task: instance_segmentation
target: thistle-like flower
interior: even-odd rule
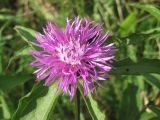
[[[93,23],[86,20],[79,19],[77,16],[71,24],[71,21],[67,19],[67,24],[65,30],[61,30],[61,29],[55,26],[49,21],[44,30],[44,34],[37,34],[36,40],[37,42],[32,43],[32,44],[41,48],[41,51],[32,51],[31,53],[35,60],[31,63],[32,67],[37,67],[38,69],[34,72],[36,75],[38,80],[45,80],[45,85],[52,84],[56,81],[58,81],[57,91],[61,89],[63,93],[68,94],[73,98],[75,94],[77,89],[77,85],[80,80],[83,85],[84,91],[84,96],[88,95],[89,90],[92,91],[94,90],[96,84],[101,80],[106,80],[108,77],[108,73],[112,68],[111,63],[114,58],[114,50],[115,52],[114,44],[110,44],[106,45],[105,42],[109,36],[108,32],[102,36],[102,27],[99,25],[94,25]]]

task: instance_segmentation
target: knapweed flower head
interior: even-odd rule
[[[58,81],[57,91],[61,89],[63,93],[68,94],[73,98],[76,92],[78,83],[79,82],[83,83],[84,92],[84,96],[88,95],[89,90],[92,91],[94,90],[96,84],[100,80],[104,80],[108,77],[108,73],[112,68],[111,63],[114,58],[114,44],[110,44],[106,45],[105,42],[110,35],[107,33],[103,35],[102,33],[102,29],[101,25],[94,25],[94,22],[90,22],[85,19],[80,19],[77,16],[72,22],[67,19],[67,24],[65,30],[62,30],[54,25],[49,21],[44,30],[44,34],[37,34],[36,41],[32,44],[41,48],[41,51],[32,51],[32,56],[36,59],[30,64],[34,67],[39,68],[34,72],[38,80],[45,80],[45,85],[52,84],[56,81]]]

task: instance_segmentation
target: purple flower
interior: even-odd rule
[[[102,35],[102,29],[100,25],[94,25],[93,23],[86,20],[79,19],[77,16],[71,24],[71,21],[67,19],[67,23],[66,27],[64,31],[55,26],[49,21],[44,30],[44,34],[37,34],[36,38],[37,42],[33,43],[32,44],[41,48],[41,51],[32,51],[32,55],[36,60],[31,63],[32,67],[37,67],[38,69],[34,72],[36,75],[38,80],[42,80],[45,79],[45,85],[52,84],[56,81],[59,81],[57,91],[61,89],[63,93],[68,94],[73,98],[76,92],[78,82],[82,82],[84,89],[84,96],[88,95],[88,90],[93,91],[96,83],[100,80],[106,80],[108,77],[108,72],[113,68],[110,64],[114,58],[114,53],[115,49],[114,44],[109,44],[107,45],[103,43],[108,39],[109,34]]]

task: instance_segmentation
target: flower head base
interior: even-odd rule
[[[39,51],[32,51],[32,55],[36,60],[31,63],[32,66],[38,68],[38,70],[34,72],[36,75],[38,80],[42,80],[45,79],[45,85],[53,83],[56,81],[59,81],[58,85],[57,90],[62,89],[64,93],[69,94],[73,98],[76,92],[77,88],[78,81],[82,81],[84,89],[84,95],[88,95],[88,91],[90,90],[92,91],[95,87],[95,83],[98,83],[98,80],[105,80],[108,76],[108,72],[113,68],[110,64],[114,58],[114,45],[112,44],[105,45],[104,43],[107,39],[109,35],[108,34],[102,35],[102,29],[100,25],[93,25],[93,23],[86,20],[82,20],[77,17],[71,24],[67,18],[67,25],[64,31],[63,31],[55,26],[49,21],[44,30],[44,34],[38,34],[36,40],[38,41],[32,44],[43,49]]]

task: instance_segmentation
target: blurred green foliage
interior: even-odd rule
[[[94,95],[87,98],[85,98],[82,93],[81,102],[81,112],[80,114],[81,120],[88,120],[93,119],[101,120],[105,119],[112,120],[160,120],[160,0],[76,0],[0,0],[0,120],[7,120],[11,119],[16,120],[41,120],[74,120],[74,111],[75,105],[66,95],[52,96],[55,88],[54,85],[47,88],[42,86],[42,83],[36,83],[36,78],[32,74],[34,70],[29,65],[33,59],[30,55],[31,46],[29,42],[34,40],[35,31],[42,32],[42,29],[47,21],[51,21],[58,26],[64,28],[66,19],[68,16],[71,20],[76,16],[84,17],[90,20],[93,20],[101,24],[103,24],[104,32],[109,31],[111,35],[107,42],[114,42],[117,49],[116,58],[113,71],[111,72],[110,79],[102,82],[102,86],[98,87]]]

